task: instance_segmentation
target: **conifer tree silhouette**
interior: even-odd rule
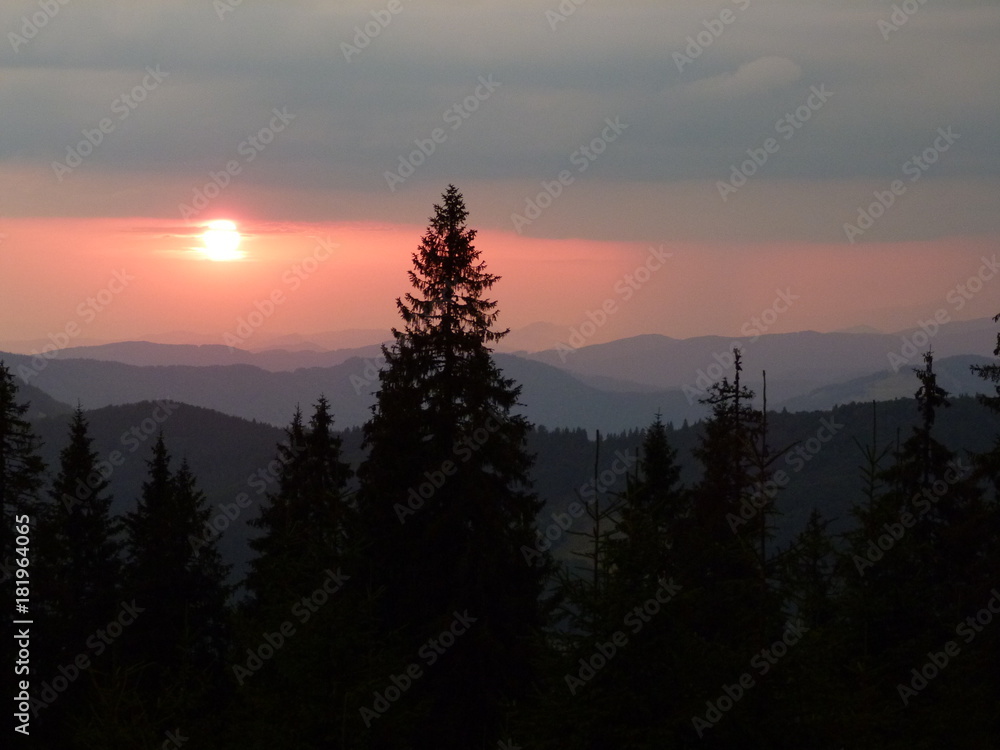
[[[278,489],[267,497],[260,515],[250,523],[262,533],[249,541],[255,556],[246,581],[250,597],[243,608],[242,635],[233,670],[239,686],[240,736],[244,747],[269,747],[289,741],[303,747],[342,746],[329,744],[331,736],[339,738],[348,721],[357,722],[358,709],[349,710],[348,700],[361,689],[377,648],[370,636],[372,599],[361,584],[356,509],[346,487],[353,472],[341,456],[342,440],[334,431],[329,401],[321,396],[307,426],[298,408],[278,448]],[[248,655],[259,653],[265,633],[266,664],[255,665]]]
[[[116,617],[121,599],[122,546],[120,518],[112,516],[109,483],[100,469],[100,456],[93,448],[86,418],[78,405],[69,426],[69,441],[61,451],[58,472],[48,493],[49,499],[39,516],[35,577],[45,615],[39,622],[41,675],[50,680],[60,675],[59,668],[72,664],[80,653],[91,653],[86,641]],[[44,736],[49,744],[68,744],[67,727],[81,720],[86,711],[85,694],[90,680],[84,674],[72,682],[53,704],[45,709],[44,718],[36,728],[36,735]]]
[[[137,508],[125,516],[126,540],[125,604],[137,611],[121,638],[125,662],[130,666],[135,699],[140,702],[160,733],[181,725],[192,729],[211,715],[206,696],[222,699],[232,618],[226,602],[232,589],[227,582],[230,567],[222,562],[217,539],[204,540],[204,530],[213,514],[185,458],[176,472],[170,470],[171,459],[161,432],[157,437]]]
[[[369,456],[360,469],[360,507],[369,539],[372,583],[385,589],[380,613],[384,634],[397,634],[402,667],[416,659],[422,644],[451,627],[457,616],[476,618],[445,652],[436,658],[405,698],[422,706],[414,728],[421,746],[474,747],[495,745],[506,703],[525,695],[532,678],[533,648],[542,623],[539,602],[546,565],[527,565],[521,549],[533,546],[539,502],[530,489],[528,474],[532,461],[525,447],[529,424],[514,413],[520,390],[493,362],[490,347],[507,333],[494,328],[498,315],[495,302],[484,297],[499,277],[489,273],[473,243],[477,231],[466,226],[467,210],[459,190],[450,185],[430,220],[409,274],[413,291],[396,302],[404,328],[393,329],[394,345],[383,348],[386,360],[372,416],[363,429]]]
[[[0,522],[0,571],[0,596],[13,613],[19,581],[23,591],[25,576],[18,577],[19,565],[14,558],[27,558],[28,597],[17,597],[31,599],[25,611],[19,613],[30,618],[33,613],[30,607],[41,604],[39,597],[31,595],[30,576],[30,563],[36,552],[29,546],[20,548],[25,554],[16,554],[17,539],[24,536],[17,529],[29,531],[29,543],[37,526],[44,464],[38,453],[40,445],[26,417],[29,405],[18,401],[18,390],[12,371],[0,360]],[[11,696],[19,694],[17,688],[19,680],[15,675],[13,666],[17,657],[17,650],[14,639],[13,618],[7,617],[1,631],[4,637],[0,653],[7,667],[3,685]]]

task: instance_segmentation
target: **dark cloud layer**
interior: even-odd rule
[[[8,0],[0,10],[0,124],[0,163],[8,213],[142,213],[175,217],[178,204],[233,159],[243,166],[230,195],[235,204],[279,218],[422,220],[428,191],[450,181],[493,189],[488,221],[511,229],[510,214],[571,164],[576,151],[601,135],[607,117],[627,124],[627,130],[592,161],[567,192],[566,207],[530,229],[535,234],[606,236],[610,219],[629,208],[685,202],[684,210],[664,209],[635,223],[636,236],[665,238],[694,211],[707,218],[679,235],[736,237],[741,226],[755,239],[779,236],[837,241],[841,226],[875,190],[902,176],[908,161],[932,146],[939,128],[952,128],[961,138],[922,175],[921,192],[885,226],[883,240],[948,233],[985,234],[999,230],[996,191],[1000,168],[1000,6],[986,2],[823,2],[804,0],[733,0],[729,2],[500,2],[184,0],[110,1]],[[779,146],[737,196],[722,202],[717,184],[772,137]],[[62,182],[53,167],[106,117],[114,127]],[[391,191],[386,176],[421,143],[431,142],[436,128],[445,137],[405,181]],[[294,118],[266,144],[245,145],[273,122],[275,108]],[[149,79],[148,68],[167,74],[134,108],[124,98]],[[486,98],[475,98],[482,77],[500,83]],[[818,107],[808,108],[816,88],[833,93]],[[927,204],[949,206],[935,222],[926,217]],[[810,226],[798,229],[802,209],[817,214]]]

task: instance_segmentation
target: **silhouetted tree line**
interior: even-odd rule
[[[618,494],[594,490],[555,516],[580,563],[556,563],[537,520],[542,504],[531,488],[526,419],[514,414],[520,389],[493,364],[490,346],[502,338],[495,303],[484,296],[496,281],[478,255],[462,197],[452,185],[444,195],[413,258],[412,292],[396,302],[404,326],[394,330],[364,438],[367,454],[355,477],[342,456],[330,404],[321,396],[308,420],[297,410],[276,453],[281,475],[257,519],[251,568],[238,590],[231,587],[214,538],[202,533],[212,514],[186,461],[175,462],[161,433],[148,460],[148,474],[134,512],[115,518],[82,410],[76,410],[55,476],[47,480],[11,372],[0,365],[0,489],[4,518],[3,560],[12,558],[15,515],[33,518],[30,583],[33,612],[30,737],[14,736],[20,746],[44,748],[554,748],[997,748],[1000,744],[1000,440],[984,455],[960,456],[936,439],[934,420],[949,398],[937,384],[930,353],[917,374],[918,427],[891,445],[858,445],[865,490],[853,508],[854,529],[835,538],[817,511],[792,545],[774,544],[775,499],[783,484],[775,462],[794,446],[769,445],[767,415],[741,381],[743,361],[734,351],[734,378],[713,384],[703,402],[710,409],[695,456],[705,470],[700,481],[684,487],[667,426],[656,416]],[[978,369],[997,389],[984,406],[1000,412],[1000,365]],[[14,575],[3,577],[3,601],[13,601]],[[6,638],[5,666],[17,659],[12,638]]]

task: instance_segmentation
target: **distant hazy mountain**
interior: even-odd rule
[[[261,351],[271,349],[280,349],[292,351],[313,350],[359,349],[366,348],[392,340],[391,332],[384,329],[355,329],[304,335],[293,334],[289,335],[268,337],[262,334],[247,342],[247,347],[254,351]],[[526,351],[538,351],[550,348],[554,343],[565,337],[568,327],[544,322],[537,322],[527,326],[512,329],[508,335],[498,344],[498,350],[503,352]]]
[[[144,341],[131,341],[91,346],[71,347],[56,352],[54,359],[66,360],[77,359],[98,360],[140,366],[172,366],[177,365],[198,367],[243,364],[274,372],[287,371],[311,367],[331,367],[342,363],[354,357],[373,358],[380,356],[381,347],[377,344],[355,349],[317,350],[304,349],[295,351],[280,349],[253,351],[216,344],[190,345],[168,345]]]
[[[512,329],[508,335],[498,343],[497,350],[510,353],[527,352],[535,352],[550,349],[555,343],[564,340],[570,327],[546,322],[537,322],[521,328]]]
[[[856,326],[850,327],[838,330],[837,332],[844,333],[882,334],[883,332],[871,326],[865,325],[858,325]]]
[[[28,403],[29,408],[26,414],[27,420],[32,420],[69,415],[74,411],[74,407],[59,401],[38,388],[18,382],[17,402],[22,404]]]
[[[783,334],[767,334],[754,338],[700,337],[681,340],[650,334],[569,350],[555,348],[525,356],[590,378],[599,377],[631,381],[663,389],[695,387],[701,374],[733,377],[733,369],[720,369],[729,362],[729,354],[734,343],[740,345],[744,352],[745,379],[753,386],[759,386],[761,370],[768,372],[768,395],[777,400],[785,400],[808,393],[822,386],[869,375],[876,372],[892,373],[894,363],[904,372],[908,366],[920,364],[921,355],[930,345],[938,357],[965,355],[989,356],[995,343],[998,324],[989,319],[946,324],[930,338],[919,328],[894,334],[864,333],[820,333],[811,331]],[[908,364],[889,358],[890,353],[908,359]]]
[[[711,383],[732,375],[730,347],[736,342],[744,348],[744,382],[761,395],[762,370],[766,370],[769,406],[797,410],[830,408],[836,404],[911,396],[917,387],[912,371],[927,348],[927,335],[919,330],[897,334],[799,332],[738,339],[707,337],[680,340],[658,335],[646,335],[572,350],[494,355],[506,374],[522,385],[523,411],[533,422],[550,427],[581,427],[611,431],[643,427],[658,410],[668,422],[696,421],[707,412],[697,401]],[[274,349],[254,352],[219,345],[166,345],[147,342],[123,342],[61,350],[52,361],[3,353],[9,363],[29,368],[41,362],[46,366],[28,381],[59,401],[91,408],[168,397],[236,416],[284,426],[297,405],[308,406],[322,393],[331,400],[340,425],[359,425],[369,417],[382,353],[378,345],[330,351]],[[981,392],[983,384],[967,372],[970,362],[985,362],[995,342],[996,324],[990,319],[945,325],[931,339],[944,387],[956,394]]]
[[[41,351],[45,348],[53,346],[53,342],[48,339],[31,339],[29,340],[7,340],[0,342],[0,350],[10,352],[26,354]],[[78,338],[73,341],[74,345],[87,347],[104,345],[109,342],[96,339],[86,338]]]
[[[327,367],[337,365],[353,357],[374,358],[380,356],[382,343],[392,341],[391,333],[380,330],[356,330],[314,335],[308,337],[293,335],[248,340],[245,347],[230,347],[215,341],[211,343],[196,343],[173,340],[175,335],[167,336],[172,341],[146,340],[73,346],[55,352],[55,357],[61,359],[83,358],[118,362],[142,366],[153,365],[181,365],[204,366],[234,364],[249,364],[270,371],[290,371],[304,367]],[[536,351],[548,348],[566,334],[566,328],[546,323],[538,323],[511,332],[501,343],[497,350],[505,353]],[[23,353],[40,348],[44,342],[20,342],[21,346],[11,347],[11,351]]]
[[[292,334],[277,336],[268,336],[264,334],[257,334],[247,341],[247,348],[256,351],[263,351],[275,349],[299,352],[304,350],[327,351],[342,349],[357,349],[371,347],[392,339],[391,331],[383,329],[350,329],[346,330],[324,332],[306,335]]]
[[[368,419],[377,386],[377,360],[354,357],[335,366],[303,368],[292,371],[275,372],[249,365],[170,365],[140,366],[89,359],[53,359],[33,375],[31,356],[3,354],[16,373],[29,373],[28,381],[61,402],[92,408],[166,398],[280,426],[288,422],[297,405],[307,409],[322,393],[331,401],[339,426],[358,426]],[[658,410],[669,420],[697,419],[706,411],[698,403],[691,404],[680,390],[636,393],[612,392],[595,388],[556,368],[511,355],[497,354],[495,359],[505,374],[523,385],[521,397],[524,412],[533,422],[550,427],[585,427],[591,430],[625,430],[648,424]]]
[[[845,382],[823,386],[809,393],[780,402],[775,406],[794,411],[829,409],[834,405],[855,402],[883,401],[913,396],[918,386],[911,367],[905,367],[896,372],[879,372]],[[983,393],[992,393],[992,385],[970,372],[970,366],[987,364],[993,361],[985,357],[958,356],[939,359],[935,358],[934,367],[939,385],[952,395],[971,395]]]

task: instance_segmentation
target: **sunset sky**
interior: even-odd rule
[[[769,331],[836,330],[865,325],[888,331],[908,328],[945,305],[957,321],[1000,313],[1000,279],[990,263],[1000,244],[1000,5],[969,0],[888,2],[784,0],[540,1],[320,0],[4,0],[0,13],[0,347],[63,337],[72,345],[190,332],[192,343],[220,342],[255,310],[269,310],[244,344],[251,349],[277,336],[397,325],[394,299],[407,291],[406,271],[434,205],[450,182],[463,192],[485,261],[502,279],[493,290],[507,327],[553,322],[567,337],[611,299],[614,310],[587,343],[646,333],[732,336],[784,293],[794,298]],[[207,223],[232,220],[242,237],[236,260],[212,261],[204,251]],[[948,295],[979,273],[983,288],[954,305]]]

